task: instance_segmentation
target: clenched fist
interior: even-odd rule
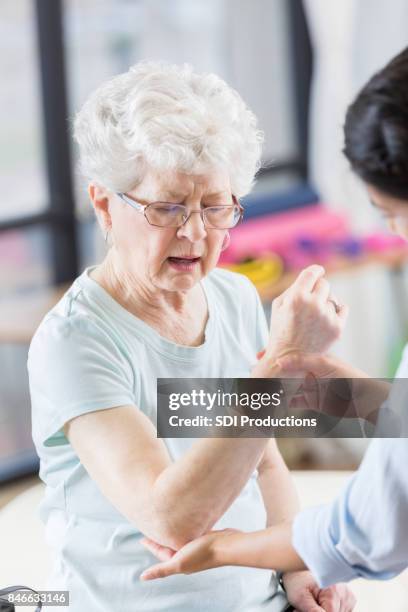
[[[331,296],[329,283],[324,277],[325,272],[324,268],[318,265],[312,265],[301,272],[293,284],[282,294],[274,300],[272,307],[269,342],[264,355],[255,368],[262,377],[261,371],[265,364],[270,364],[291,353],[324,353],[340,335],[344,327],[348,312],[348,307],[344,305],[338,305]]]

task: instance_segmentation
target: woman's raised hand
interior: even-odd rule
[[[266,370],[279,360],[287,355],[303,353],[324,353],[340,335],[344,327],[348,313],[348,307],[344,305],[338,305],[330,293],[330,285],[324,277],[325,271],[323,267],[318,265],[312,265],[302,271],[292,285],[283,293],[273,301],[270,328],[269,341],[264,354],[253,370],[251,375],[262,377]]]

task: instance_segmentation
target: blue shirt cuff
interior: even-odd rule
[[[333,513],[332,504],[308,508],[300,512],[294,520],[292,542],[295,549],[314,576],[320,587],[324,588],[338,582],[347,582],[359,576],[356,569],[349,565],[336,548],[330,534],[330,525]]]

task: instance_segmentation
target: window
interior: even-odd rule
[[[33,17],[33,2],[29,0],[2,0],[1,6],[0,35],[1,44],[0,63],[0,70],[2,77],[2,94],[0,98],[0,114],[2,118],[0,125],[0,165],[2,169],[0,176],[0,222],[11,217],[15,218],[43,210],[46,206],[46,186],[43,165],[43,154],[41,128],[41,114],[38,83],[39,71],[37,55],[35,24]]]

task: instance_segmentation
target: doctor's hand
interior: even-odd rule
[[[340,336],[345,324],[349,308],[345,305],[339,305],[331,295],[329,282],[324,278],[325,269],[318,265],[312,265],[302,271],[292,285],[282,294],[273,301],[272,309],[269,341],[264,355],[255,366],[253,376],[262,376],[263,369],[277,360],[292,353],[324,353]]]
[[[354,595],[346,585],[342,584],[334,585],[324,589],[320,589],[309,570],[300,572],[291,572],[283,574],[283,581],[288,599],[297,612],[350,612],[354,609],[356,602]]]
[[[376,425],[380,408],[386,400],[391,390],[391,386],[388,382],[371,378],[367,373],[346,363],[331,355],[292,353],[277,360],[275,367],[281,377],[289,379],[302,379],[302,393],[292,399],[290,405],[291,409],[316,409],[329,415],[340,417],[362,418]]]
[[[215,544],[231,536],[240,532],[234,529],[225,529],[210,532],[188,543],[177,551],[159,544],[148,538],[143,538],[141,543],[162,562],[150,567],[141,574],[140,580],[151,580],[166,577],[175,574],[189,574],[221,566],[222,564],[217,557]]]
[[[330,354],[310,353],[307,354],[294,352],[281,358],[277,361],[277,365],[282,373],[282,376],[301,378],[311,375],[317,378],[369,378],[368,374],[361,370],[353,366]]]

